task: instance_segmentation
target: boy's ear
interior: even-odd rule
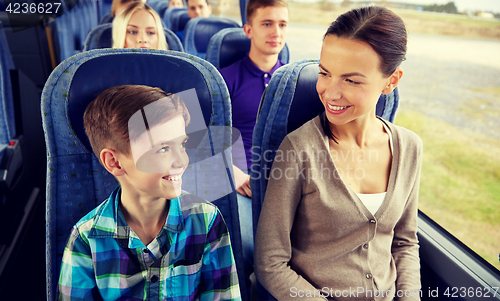
[[[399,67],[389,76],[387,84],[382,91],[382,93],[386,95],[390,93],[395,89],[403,75],[403,72],[402,68]]]
[[[103,165],[108,172],[115,176],[119,176],[124,175],[125,171],[118,160],[116,151],[112,149],[108,148],[104,148],[100,153],[100,159]]]
[[[252,39],[252,26],[247,23],[243,26],[244,32],[249,39]]]

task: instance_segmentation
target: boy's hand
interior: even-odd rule
[[[244,196],[251,197],[252,193],[251,194],[250,181],[249,183],[250,176],[245,173],[237,167],[233,165],[233,170],[235,179],[235,183],[237,190],[237,192]]]

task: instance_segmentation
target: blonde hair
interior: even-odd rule
[[[115,17],[117,8],[122,4],[125,4],[131,2],[138,1],[142,1],[140,0],[113,0],[112,2],[111,9],[111,13],[113,17]]]
[[[148,5],[141,2],[132,2],[121,12],[114,18],[112,25],[112,33],[113,43],[112,48],[124,48],[128,23],[135,12],[139,10],[145,10],[151,14],[155,22],[158,36],[158,44],[157,49],[162,50],[168,50],[168,46],[166,40],[165,34],[161,20],[158,14]]]

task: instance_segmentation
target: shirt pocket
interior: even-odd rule
[[[202,260],[194,264],[182,265],[178,265],[168,269],[168,273],[167,284],[165,287],[166,291],[166,295],[168,296],[167,300],[172,300],[173,296],[178,300],[197,300],[201,274]],[[180,299],[179,297],[185,297]]]

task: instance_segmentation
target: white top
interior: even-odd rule
[[[370,194],[366,194],[356,193],[359,198],[368,210],[374,215],[380,207],[386,195],[386,191],[382,193]],[[385,123],[382,122],[383,126],[384,126],[385,130],[389,136],[390,145],[391,153],[393,152],[393,140],[391,131],[388,128]]]
[[[359,198],[363,203],[368,210],[374,215],[378,210],[383,202],[384,199],[386,195],[386,191],[382,193],[370,194],[366,194],[356,193]]]

